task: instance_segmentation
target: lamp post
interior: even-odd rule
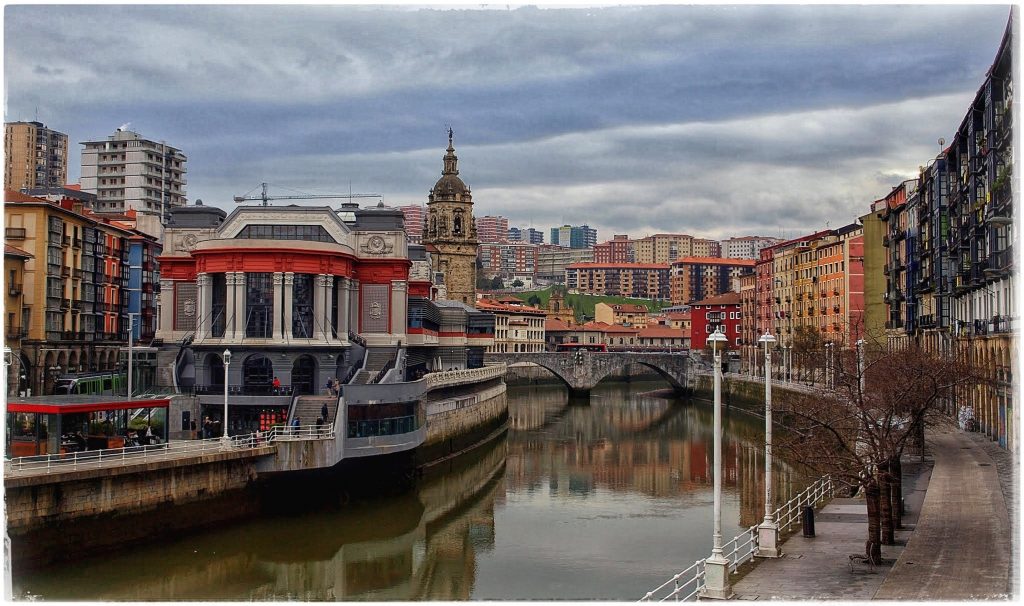
[[[856,342],[857,358],[857,369],[859,384],[860,396],[862,397],[865,390],[864,363],[864,340],[861,339]]]
[[[833,355],[834,347],[834,343],[830,342],[825,342],[826,356],[826,368],[825,385],[828,390],[834,388],[834,381],[833,377],[834,371],[834,360]]]
[[[231,353],[229,349],[225,349],[222,355],[224,370],[224,406],[222,426],[222,442],[225,449],[230,448],[230,440],[228,436],[228,394],[229,388],[228,375],[228,371],[231,358]]]
[[[705,561],[705,584],[700,597],[715,599],[730,599],[733,595],[729,579],[730,560],[723,556],[721,528],[722,450],[721,390],[721,356],[717,348],[718,344],[726,345],[727,339],[718,328],[707,339],[712,343],[713,351],[714,417],[714,438],[713,442],[714,462],[714,511],[713,544],[711,556]]]
[[[772,406],[771,377],[766,374],[765,381],[765,514],[764,521],[758,527],[758,546],[757,557],[776,558],[781,556],[781,551],[778,544],[778,526],[773,517],[772,472]],[[766,365],[770,365],[771,357],[771,346],[776,342],[776,338],[766,331],[758,340],[764,347]]]
[[[137,313],[130,312],[127,313],[129,320],[128,350],[127,385],[127,394],[129,398],[133,395],[133,346],[134,324]]]
[[[792,382],[793,378],[792,368],[793,364],[792,355],[792,343],[786,345],[786,382]]]

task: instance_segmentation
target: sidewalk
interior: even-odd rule
[[[935,428],[928,439],[935,466],[917,527],[899,560],[875,596],[879,599],[919,600],[940,599],[944,600],[1005,599],[1010,593],[1011,540],[1009,514],[998,472],[993,459],[973,437],[951,426]]]
[[[804,538],[800,533],[791,537],[781,546],[785,556],[776,560],[760,560],[753,569],[732,587],[738,600],[807,599],[852,600],[874,599],[945,600],[997,598],[1008,594],[1011,550],[1008,510],[996,464],[975,436],[948,426],[931,429],[928,437],[930,461],[921,463],[916,455],[904,461],[904,494],[908,511],[902,520],[906,529],[896,532],[896,546],[881,546],[884,563],[871,573],[865,564],[856,563],[850,571],[849,554],[863,554],[867,533],[866,503],[861,499],[835,498],[815,518],[816,538]],[[1012,458],[993,451],[996,457],[1012,463]]]

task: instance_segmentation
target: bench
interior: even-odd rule
[[[865,554],[870,552],[870,541],[867,541],[865,545],[865,552],[860,554],[853,554],[849,555],[849,562],[850,572],[852,573],[856,572],[854,565],[856,563],[865,563],[868,565],[868,569],[867,573],[874,574],[875,572],[875,564],[870,557]]]

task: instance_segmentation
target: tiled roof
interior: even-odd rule
[[[740,294],[734,291],[707,298],[703,300],[691,303],[691,306],[724,305],[739,305],[740,301]]]
[[[637,336],[641,337],[656,338],[681,338],[690,336],[690,330],[686,329],[675,329],[667,327],[655,326],[651,326],[641,329],[640,329]]]
[[[604,263],[590,262],[588,263],[574,263],[566,266],[567,269],[668,269],[668,264],[655,264],[633,263]]]
[[[676,260],[673,264],[682,264],[727,265],[751,267],[755,266],[755,260],[751,259],[711,257],[683,257]]]
[[[33,255],[27,252],[13,246],[5,244],[5,251],[4,249],[5,256],[17,256],[27,258],[33,258]]]

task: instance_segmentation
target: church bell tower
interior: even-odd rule
[[[478,241],[474,218],[471,190],[460,178],[453,142],[453,131],[449,129],[449,144],[443,159],[443,169],[440,178],[429,193],[422,241],[430,253],[432,272],[443,275],[448,300],[459,301],[471,306],[475,304],[476,264]]]

